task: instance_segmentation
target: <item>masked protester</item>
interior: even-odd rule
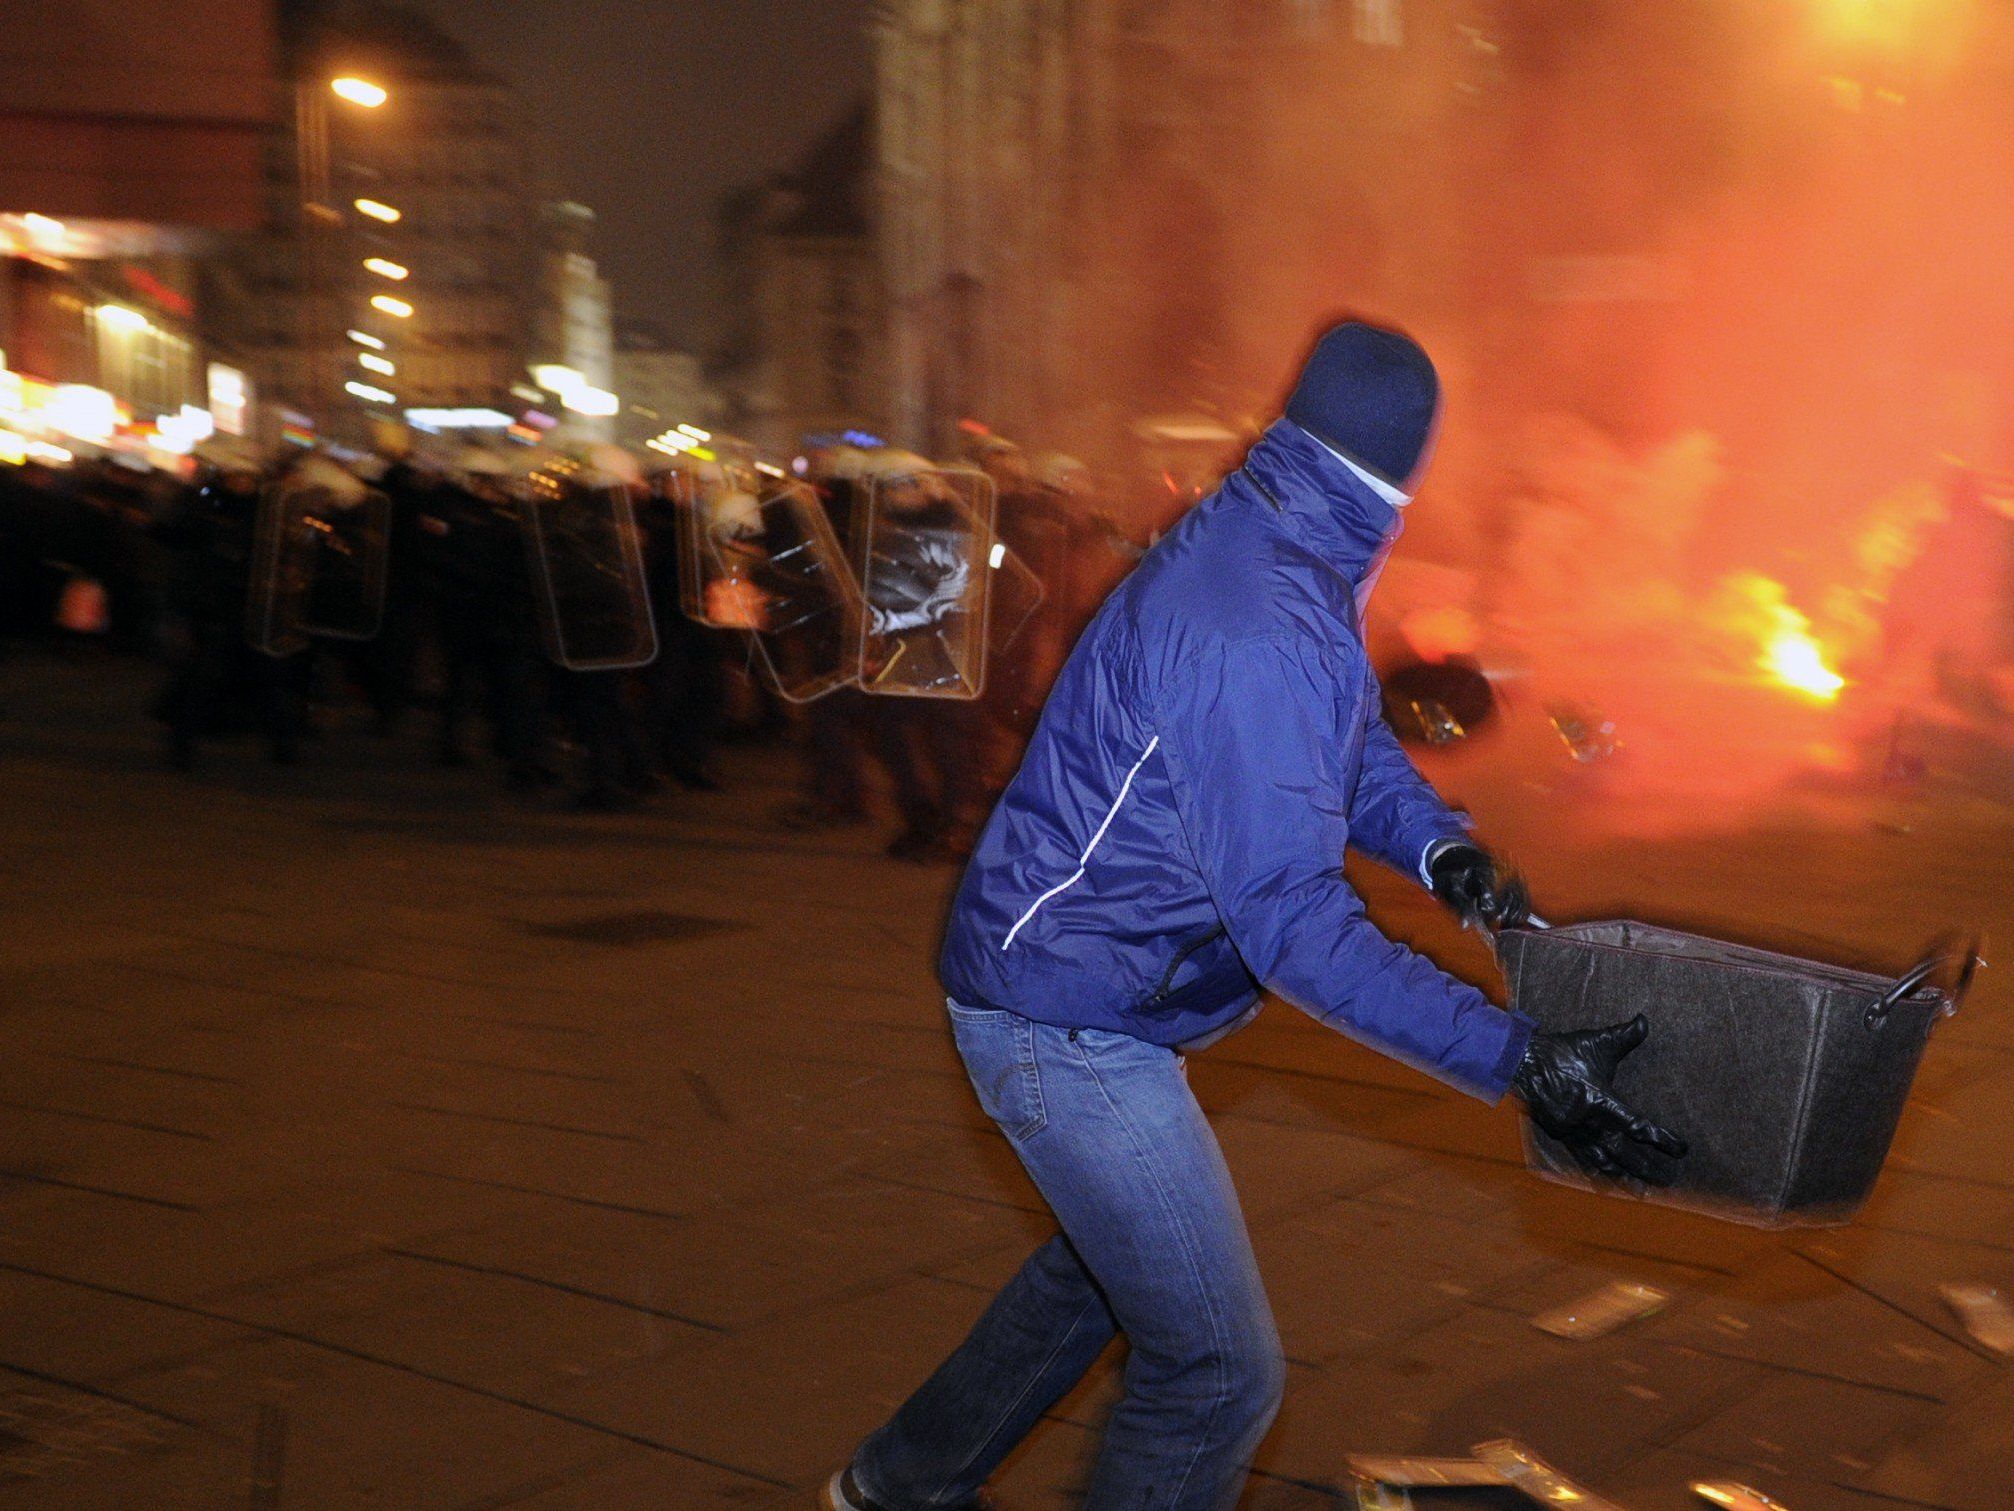
[[[1616,1105],[1606,1080],[1640,1032],[1548,1037],[1377,931],[1341,871],[1348,845],[1432,884],[1437,859],[1460,906],[1489,914],[1510,911],[1488,859],[1411,765],[1384,721],[1362,641],[1362,611],[1428,453],[1438,413],[1438,382],[1426,354],[1406,336],[1352,322],[1320,340],[1285,413],[1217,492],[1182,520],[1104,604],[1065,665],[1019,770],[985,828],[952,907],[941,963],[953,1034],[983,1108],[998,1124],[1061,1225],[993,1302],[966,1341],[824,1488],[836,1511],[915,1511],[979,1505],[988,1475],[1120,1332],[1132,1350],[1089,1482],[1087,1507],[1192,1511],[1231,1506],[1282,1397],[1282,1351],[1225,1161],[1184,1077],[1180,1051],[1214,1042],[1252,1018],[1262,986],[1345,1033],[1489,1103],[1517,1085],[1554,1127],[1606,1160],[1639,1138],[1666,1138]]]

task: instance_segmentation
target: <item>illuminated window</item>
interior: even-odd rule
[[[1402,0],[1354,0],[1354,35],[1359,42],[1375,46],[1400,47],[1404,43]]]

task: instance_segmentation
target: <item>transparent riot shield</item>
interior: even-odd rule
[[[859,682],[864,691],[880,695],[976,699],[984,690],[988,658],[987,625],[994,571],[994,488],[985,474],[959,469],[923,469],[916,472],[872,478],[858,535],[861,586],[865,602],[857,658]]]
[[[990,549],[988,559],[992,580],[989,590],[987,638],[989,663],[996,667],[1002,657],[1014,654],[1032,641],[1034,622],[1050,596],[1043,580],[1018,554],[996,539]]]
[[[708,532],[707,540],[716,571],[715,584],[735,584],[738,626],[748,630],[766,672],[779,695],[791,702],[808,703],[854,681],[865,604],[833,525],[813,489],[800,483],[775,488],[759,501],[754,533]]]
[[[658,654],[657,634],[649,600],[640,533],[630,496],[624,487],[583,485],[561,475],[535,472],[529,480],[522,515],[533,590],[547,656],[556,664],[575,671],[614,670],[646,665]]]
[[[391,506],[386,496],[331,468],[306,471],[268,488],[261,497],[255,529],[248,600],[247,635],[253,648],[271,657],[285,657],[306,650],[312,638],[370,640],[380,632],[384,615],[389,554]]]
[[[985,701],[1009,728],[1030,735],[1066,651],[1055,631],[1054,616],[1042,613],[1049,597],[1045,583],[1020,556],[996,538],[987,557],[992,580],[989,588]]]
[[[679,472],[674,497],[680,521],[679,556],[681,610],[691,619],[714,628],[753,629],[757,595],[748,582],[747,571],[760,554],[754,543],[762,531],[758,497],[760,478],[752,469],[717,465],[703,472]]]

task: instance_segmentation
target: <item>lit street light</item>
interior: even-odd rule
[[[396,366],[392,361],[369,352],[359,354],[358,364],[365,369],[382,376],[393,376],[396,372]]]
[[[130,333],[138,332],[149,328],[150,322],[147,317],[139,312],[123,306],[107,304],[98,307],[97,315],[101,324],[118,331]]]
[[[363,265],[366,270],[385,278],[395,281],[403,280],[409,276],[409,269],[402,265],[384,258],[374,256],[364,260]]]
[[[402,217],[402,212],[391,206],[370,198],[359,198],[354,201],[354,208],[363,215],[386,224],[397,223]]]
[[[363,108],[374,109],[383,105],[389,97],[387,89],[363,79],[345,75],[330,81],[330,90],[339,98]]]
[[[380,338],[358,330],[352,329],[347,332],[348,338],[358,344],[379,351],[384,350],[386,343]]]
[[[345,383],[345,390],[355,397],[369,402],[387,405],[397,404],[396,395],[384,389],[362,382],[353,380]]]
[[[380,294],[372,297],[370,301],[371,306],[380,312],[399,319],[409,318],[414,312],[414,308],[410,303],[389,295]]]

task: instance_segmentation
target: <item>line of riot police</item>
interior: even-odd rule
[[[1013,447],[993,442],[973,465],[936,466],[906,451],[815,448],[789,472],[722,438],[708,454],[664,457],[647,477],[619,448],[469,447],[384,459],[295,450],[270,461],[220,437],[200,448],[192,482],[105,468],[0,470],[0,537],[20,630],[66,612],[70,591],[88,585],[131,649],[158,644],[171,670],[155,708],[172,764],[190,770],[219,736],[255,727],[274,762],[298,761],[319,709],[355,696],[386,735],[432,705],[435,755],[444,766],[471,765],[479,726],[512,787],[544,788],[575,774],[577,802],[590,809],[632,808],[667,781],[707,789],[732,681],[755,728],[799,731],[805,755],[800,795],[774,815],[786,828],[819,829],[865,821],[878,764],[903,822],[890,853],[919,861],[960,855],[1017,752],[1076,632],[1136,552],[1088,503],[1084,469],[1061,457],[1030,466]]]

